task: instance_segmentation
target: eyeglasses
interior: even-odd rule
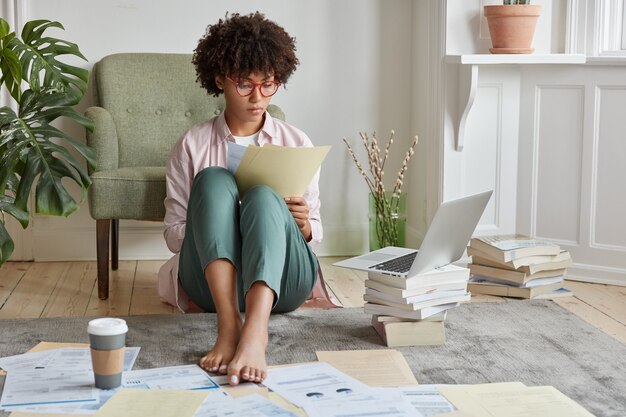
[[[255,83],[249,80],[243,80],[235,81],[229,77],[225,77],[229,80],[235,84],[237,93],[241,96],[244,97],[250,96],[253,92],[255,88],[258,88],[260,93],[264,97],[268,97],[273,96],[277,92],[279,87],[282,84],[278,81],[272,81],[268,80],[261,83]]]

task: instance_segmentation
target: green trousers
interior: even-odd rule
[[[188,204],[186,230],[180,254],[179,279],[184,290],[194,303],[208,312],[215,312],[215,305],[204,274],[205,269],[210,262],[219,259],[229,260],[237,269],[237,285],[240,310],[245,311],[245,295],[255,281],[264,281],[275,293],[273,312],[290,312],[302,305],[311,292],[318,274],[318,264],[316,256],[306,242],[282,198],[269,187],[261,186],[249,189],[240,201],[236,183],[231,173],[222,167],[208,167],[196,175],[192,187]]]

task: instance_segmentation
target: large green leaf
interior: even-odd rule
[[[0,87],[4,82],[12,97],[17,101],[19,101],[21,93],[21,84],[22,80],[21,75],[21,68],[18,56],[15,53],[10,47],[11,40],[15,38],[15,32],[10,32],[10,28],[7,22],[0,18]]]
[[[23,228],[27,227],[29,223],[29,216],[27,212],[20,209],[14,204],[14,198],[8,195],[0,195],[0,211],[5,212],[9,214],[19,221]]]
[[[49,123],[61,117],[71,120],[92,131],[93,123],[67,105],[69,101],[66,94],[54,91],[35,92],[31,90],[27,90],[23,93],[18,116],[9,108],[0,108],[0,179],[8,184],[10,176],[16,173],[21,177],[15,193],[14,205],[20,210],[28,212],[28,197],[33,185],[36,181],[35,198],[37,213],[67,216],[78,208],[78,204],[62,185],[62,179],[67,176],[78,185],[84,198],[91,182],[84,166],[72,155],[71,150],[79,153],[92,167],[95,162],[95,157],[92,149],[67,135]]]
[[[0,265],[7,261],[10,257],[14,249],[14,243],[5,227],[4,221],[0,218]]]
[[[70,55],[86,60],[76,44],[60,39],[44,36],[44,32],[49,28],[65,29],[59,22],[46,20],[35,20],[26,23],[21,34],[22,40],[15,38],[10,41],[10,47],[18,57],[21,64],[22,78],[27,81],[31,89],[35,92],[41,92],[44,87],[48,89],[55,89],[66,92],[72,100],[72,104],[76,104],[84,94],[87,88],[88,76],[88,70],[67,64],[57,59],[61,55]]]

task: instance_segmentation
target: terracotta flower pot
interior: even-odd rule
[[[484,7],[484,14],[487,19],[493,47],[489,50],[494,54],[518,54],[531,53],[535,50],[531,46],[536,25],[541,9],[541,5],[490,5]]]

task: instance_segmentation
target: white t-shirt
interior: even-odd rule
[[[260,132],[260,130],[255,133],[249,136],[242,137],[233,135],[236,144],[240,145],[247,146],[252,144],[258,146],[258,140]]]

